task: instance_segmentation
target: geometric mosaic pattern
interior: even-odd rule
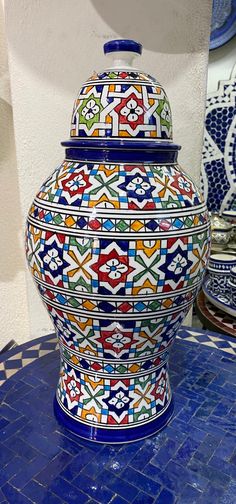
[[[75,102],[72,116],[71,133],[72,138],[100,137],[124,138],[126,139],[133,138],[152,140],[156,138],[167,140],[172,138],[172,126],[170,106],[165,92],[158,82],[148,74],[130,71],[106,71],[92,76],[81,89],[78,97]]]
[[[206,109],[205,132],[204,144],[202,162],[202,191],[210,211],[217,212],[236,208],[236,116],[235,112],[236,108],[235,104],[236,86],[236,66],[234,66],[230,80],[224,81],[220,80],[218,90],[209,94],[207,98]]]
[[[52,404],[58,370],[58,354],[51,349],[50,353],[39,358],[32,357],[32,364],[27,364],[14,376],[9,377],[1,388],[0,425],[1,456],[0,477],[0,502],[29,504],[36,503],[71,504],[77,503],[120,504],[169,504],[193,502],[197,504],[233,504],[235,499],[236,463],[234,418],[235,414],[235,365],[233,355],[228,355],[220,349],[189,342],[187,334],[193,332],[199,343],[204,335],[206,339],[209,333],[185,328],[173,347],[171,358],[171,382],[175,398],[175,408],[174,417],[164,430],[148,439],[128,445],[105,446],[86,442],[59,425],[53,415]],[[30,347],[39,344],[37,339],[7,353],[8,361],[18,352],[30,352]],[[40,338],[40,347],[50,345],[52,336]],[[227,337],[217,334],[222,342],[227,342]]]
[[[63,359],[62,364],[57,392],[57,398],[60,405],[70,417],[87,425],[93,426],[97,423],[99,427],[104,426],[115,429],[117,427],[126,429],[127,425],[131,427],[145,424],[150,420],[154,420],[167,409],[170,403],[171,395],[167,372],[167,364],[162,366],[158,371],[137,375],[132,376],[123,380],[115,376],[111,379],[109,375],[105,378],[100,377],[99,374],[89,375],[80,372],[70,366]]]
[[[19,370],[32,363],[39,358],[51,353],[59,348],[58,339],[55,333],[28,342],[0,355],[0,387],[8,379],[15,375]],[[183,339],[190,342],[204,345],[230,354],[236,357],[236,340],[228,335],[227,337],[222,334],[217,334],[210,331],[203,331],[184,326],[177,331],[177,339]],[[112,364],[115,372],[119,365],[113,361]],[[166,351],[161,355],[163,362],[166,360]],[[130,370],[131,365],[126,363]],[[140,364],[140,370],[143,368]],[[118,369],[119,372],[124,371]]]
[[[120,217],[118,229],[122,234],[126,229],[125,225],[126,219],[122,214],[121,210],[131,210],[135,214],[130,216],[145,217],[146,213],[155,210],[164,214],[170,211],[170,218],[177,215],[181,217],[196,216],[191,214],[192,206],[196,206],[196,215],[199,215],[203,200],[189,176],[181,171],[178,164],[168,164],[108,163],[94,163],[66,160],[53,173],[42,186],[34,203],[38,210],[37,216],[42,208],[52,210],[52,204],[58,203],[56,207],[58,217],[48,215],[44,222],[56,225],[63,224],[68,227],[73,227],[72,219],[68,222],[63,221],[62,215],[66,212],[68,221],[72,211],[72,217],[77,216],[76,227],[83,229],[82,222],[77,222],[78,217],[88,216],[93,217],[94,225],[93,229],[97,231],[101,228],[96,221],[97,212],[106,215],[112,210],[113,218]],[[181,221],[174,223],[174,231],[182,228]],[[130,227],[131,232],[140,230],[138,225]],[[160,229],[170,230],[166,220],[166,227],[160,225]],[[147,227],[146,231],[156,231],[155,227]],[[112,227],[106,225],[105,231],[111,231]],[[186,222],[186,227],[191,227],[191,222]],[[183,214],[179,214],[179,209],[184,209]],[[123,216],[123,227],[121,224]]]
[[[59,348],[58,339],[55,333],[28,342],[0,355],[0,387],[8,379],[15,375],[18,371],[38,359],[53,352]],[[178,330],[176,338],[185,340],[194,343],[210,347],[231,354],[232,356],[236,356],[236,339],[227,335],[219,334],[209,331],[201,331],[201,330],[183,326]],[[119,365],[113,361],[112,363],[113,369],[115,373]],[[166,352],[163,352],[161,356],[163,363],[166,359]],[[130,369],[131,365],[126,362],[130,372],[133,372]],[[139,366],[139,371],[142,370],[142,362]],[[122,372],[122,369],[118,369],[118,372]],[[95,366],[92,370],[97,370]],[[66,351],[68,355],[68,349]]]
[[[28,263],[44,303],[54,323],[61,345],[62,368],[57,397],[60,405],[70,416],[90,425],[95,423],[115,429],[117,425],[136,425],[143,417],[146,422],[157,419],[170,406],[171,396],[168,377],[168,352],[178,328],[194,300],[201,284],[209,252],[209,227],[207,210],[191,179],[179,169],[178,165],[88,163],[66,160],[43,184],[29,212],[26,235],[26,246]],[[141,386],[136,380],[142,380],[144,389],[151,387],[148,405],[138,401],[138,391]],[[163,388],[160,398],[155,392],[160,380]],[[70,385],[76,398],[71,409]],[[109,397],[115,387],[118,396]],[[94,395],[98,394],[99,400],[95,402]],[[126,413],[119,417],[119,410]]]

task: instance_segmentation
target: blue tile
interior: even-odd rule
[[[72,455],[76,455],[80,452],[79,451],[83,450],[83,447],[78,445],[78,443],[76,443],[69,438],[63,435],[62,433],[58,432],[53,432],[51,436],[50,435],[50,440],[51,442],[56,444],[61,447],[61,449],[71,454]],[[55,426],[53,423],[53,427],[55,430]],[[44,431],[47,432],[47,431],[48,430]]]
[[[86,475],[79,474],[73,481],[73,485],[77,486],[79,488],[83,488],[83,491],[91,497],[98,501],[104,503],[102,504],[107,504],[111,501],[115,494],[114,492],[109,489],[104,485],[99,483],[99,481],[95,481]]]
[[[179,501],[182,504],[195,504],[199,502],[199,498],[202,496],[202,492],[201,492],[192,486],[188,484],[184,487],[184,489],[180,496]]]
[[[221,471],[235,480],[236,480],[236,465],[235,466],[233,462],[232,464],[232,459],[231,457],[230,462],[228,462],[216,456],[212,456],[210,460],[208,465],[210,466],[208,467],[212,467]],[[235,459],[235,464],[236,464],[236,460]]]
[[[230,482],[228,487],[226,491],[219,501],[219,504],[235,504],[236,487],[236,483],[235,481],[231,481],[233,482]]]
[[[21,417],[15,421],[10,423],[0,431],[0,442],[3,442],[9,438],[10,436],[14,434],[24,426],[28,423],[29,419],[27,417],[23,416]]]
[[[91,452],[87,452],[89,451],[82,450],[78,455],[78,456],[74,457],[72,462],[68,464],[65,468],[60,474],[61,477],[69,481],[73,480],[76,476],[91,460],[94,456],[95,455]]]
[[[34,448],[43,454],[48,457],[53,456],[54,456],[60,451],[60,447],[52,443],[51,443],[50,439],[42,435],[38,432],[35,432],[35,430],[31,424],[26,430],[26,427],[22,433],[21,432],[21,437]]]
[[[35,476],[36,481],[42,484],[43,485],[49,485],[54,478],[62,471],[67,464],[71,461],[72,457],[71,455],[63,451],[58,454],[45,466],[41,472]]]
[[[227,486],[230,480],[230,477],[221,471],[200,462],[192,459],[188,465],[188,468],[196,474],[219,486],[219,487],[223,487]]]
[[[7,502],[3,493],[1,490],[1,487],[0,489],[0,503]]]
[[[155,501],[155,504],[174,504],[175,500],[175,497],[173,493],[166,489],[163,489],[158,497]]]
[[[87,495],[75,486],[69,483],[61,477],[56,477],[53,481],[50,486],[49,489],[52,493],[54,493],[62,499],[68,504],[83,504],[87,502],[88,500],[88,495]]]
[[[17,456],[13,458],[12,457],[11,461],[0,470],[0,487],[4,485],[6,483],[14,476],[19,472],[21,471],[25,461],[20,457]]]
[[[25,495],[34,502],[40,502],[45,498],[47,493],[47,489],[38,483],[36,481],[32,480],[23,488],[22,493]]]
[[[13,486],[7,483],[2,487],[2,491],[6,498],[9,503],[16,504],[32,504],[32,501],[30,500],[25,496],[21,493],[16,490]]]
[[[148,445],[144,445],[143,447],[139,449],[133,458],[131,459],[130,464],[134,469],[138,470],[142,470],[148,462],[149,462],[153,455],[153,450],[149,448],[151,447]]]
[[[235,448],[234,447],[234,442],[233,440],[228,442],[226,438],[224,438],[216,448],[214,453],[215,455],[216,456],[224,460],[229,460]]]
[[[24,441],[18,436],[20,435],[16,435],[9,438],[9,439],[5,445],[7,449],[8,444],[12,450],[17,454],[19,453],[22,457],[29,461],[33,460],[38,454],[39,456],[39,452],[37,451],[24,440]]]
[[[7,404],[2,404],[1,407],[1,414],[5,419],[10,420],[10,421],[15,420],[21,416],[18,410],[17,412],[14,408],[12,408]]]
[[[199,407],[199,402],[197,402],[193,400],[189,400],[187,404],[183,407],[177,417],[179,419],[185,422],[189,422],[189,421]]]
[[[200,442],[188,437],[184,442],[175,455],[172,459],[175,459],[178,463],[183,465],[185,466],[189,461],[190,460],[197,449],[200,443]]]
[[[101,473],[99,480],[102,483],[109,488],[115,493],[116,493],[130,502],[134,501],[133,500],[136,496],[138,492],[138,490],[134,485],[132,480],[132,484],[116,476],[109,471],[105,470]]]
[[[39,455],[38,457],[31,462],[30,462],[25,466],[22,469],[18,474],[11,479],[11,481],[12,485],[18,489],[22,489],[34,476],[38,474],[41,469],[46,466],[47,462],[47,458],[43,455]]]
[[[65,501],[60,499],[59,497],[52,493],[48,491],[47,491],[45,496],[40,503],[41,504],[65,504]]]
[[[179,444],[174,440],[170,439],[169,438],[157,452],[153,458],[151,459],[151,463],[156,466],[164,468],[167,463],[173,458],[179,446]]]
[[[188,483],[193,486],[199,490],[204,490],[206,487],[208,482],[204,475],[200,472],[194,471],[190,465],[186,468],[172,461],[170,461],[160,476],[162,483],[162,485],[166,487],[171,490],[178,495],[182,490],[184,485]]]
[[[154,497],[152,497],[146,493],[142,492],[139,492],[139,493],[135,499],[132,504],[152,504],[154,501]],[[112,503],[113,504],[113,500]]]
[[[81,472],[83,475],[87,475],[90,478],[96,479],[103,469],[104,465],[102,464],[100,464],[100,462],[99,457],[98,459],[92,460],[83,468]],[[115,467],[116,465],[114,462],[113,466]]]
[[[134,485],[141,490],[142,490],[152,496],[157,496],[161,488],[160,484],[152,480],[151,475],[148,477],[130,467],[127,467],[121,476],[125,479],[132,482],[133,486]]]
[[[212,504],[210,503],[215,504],[220,502],[220,499],[225,492],[225,490],[224,489],[217,486],[215,486],[211,483],[209,483],[209,484],[205,490],[202,494],[198,501],[198,504],[208,504],[206,503]],[[230,504],[229,500],[224,504]]]
[[[15,455],[13,451],[9,448],[11,447],[5,447],[4,445],[0,444],[0,467],[2,467],[8,463],[14,456]]]
[[[207,434],[205,439],[204,440],[200,445],[197,450],[194,454],[194,458],[202,462],[207,463],[215,451],[216,451],[220,441],[220,439],[209,434]]]
[[[0,418],[0,430],[4,429],[10,422],[4,418]]]
[[[155,481],[159,483],[161,483],[161,478],[160,476],[162,472],[163,468],[158,467],[154,465],[151,464],[153,463],[148,463],[143,469],[142,473],[144,474]]]

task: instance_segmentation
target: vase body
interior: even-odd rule
[[[61,368],[55,403],[56,416],[68,427],[82,437],[103,442],[128,442],[148,436],[161,428],[168,422],[174,408],[168,374],[168,356],[178,328],[192,304],[201,284],[209,252],[209,221],[206,206],[191,179],[180,168],[177,162],[177,149],[171,142],[172,134],[169,104],[163,90],[146,75],[126,70],[112,70],[94,75],[83,87],[75,104],[72,117],[71,140],[66,143],[66,158],[41,187],[30,209],[27,224],[27,259],[41,297],[52,319],[59,338],[61,357]],[[154,150],[152,142],[159,134],[159,139]],[[145,120],[144,109],[149,111]]]

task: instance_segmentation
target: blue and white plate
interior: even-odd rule
[[[211,25],[210,46],[210,50],[215,49],[227,43],[230,39],[234,37],[236,33],[236,0],[213,0],[212,21]]]
[[[229,80],[219,82],[218,90],[208,94],[206,105],[206,113],[204,135],[204,143],[202,157],[202,169],[201,173],[202,191],[207,202],[208,209],[212,212],[220,214],[226,210],[236,210],[236,64]]]
[[[218,308],[234,317],[236,317],[236,310],[231,304],[230,300],[230,296],[225,294],[218,294],[217,296],[213,294],[209,288],[210,279],[206,278],[203,284],[202,288],[204,293],[206,297],[212,304]]]

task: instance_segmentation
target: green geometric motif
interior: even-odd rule
[[[83,277],[81,275],[80,278],[75,282],[74,282],[69,279],[69,288],[72,290],[77,290],[79,293],[79,290],[81,290],[83,292],[87,291],[86,292],[90,293],[92,292],[92,288],[91,283],[87,283]],[[83,288],[81,289],[79,289],[78,288],[79,286]]]
[[[84,255],[85,252],[89,250],[90,251],[93,246],[93,240],[92,238],[88,239],[87,238],[85,239],[83,238],[79,240],[78,239],[73,237],[69,237],[69,247],[70,249],[72,245],[73,246],[77,248],[80,254],[80,255]]]
[[[171,119],[171,115],[169,102],[165,99],[160,99],[159,102],[158,106],[155,112],[159,115],[160,119],[160,122],[162,126],[166,126],[168,130],[170,130],[172,126]]]
[[[142,257],[138,256],[136,256],[136,261],[142,266],[143,270],[136,275],[134,277],[134,282],[138,281],[141,278],[148,273],[150,273],[151,277],[152,277],[157,281],[159,280],[159,276],[152,268],[159,262],[160,258],[160,256],[157,256],[153,261],[150,266],[147,266],[144,261]]]
[[[175,199],[171,196],[169,196],[167,201],[162,200],[161,204],[164,209],[173,208],[178,208],[182,207],[181,202],[177,199]]]
[[[99,122],[100,118],[100,113],[102,108],[101,106],[100,99],[95,97],[92,93],[87,99],[83,100],[78,112],[79,114],[79,122],[86,125],[89,130],[92,127],[94,123]]]

